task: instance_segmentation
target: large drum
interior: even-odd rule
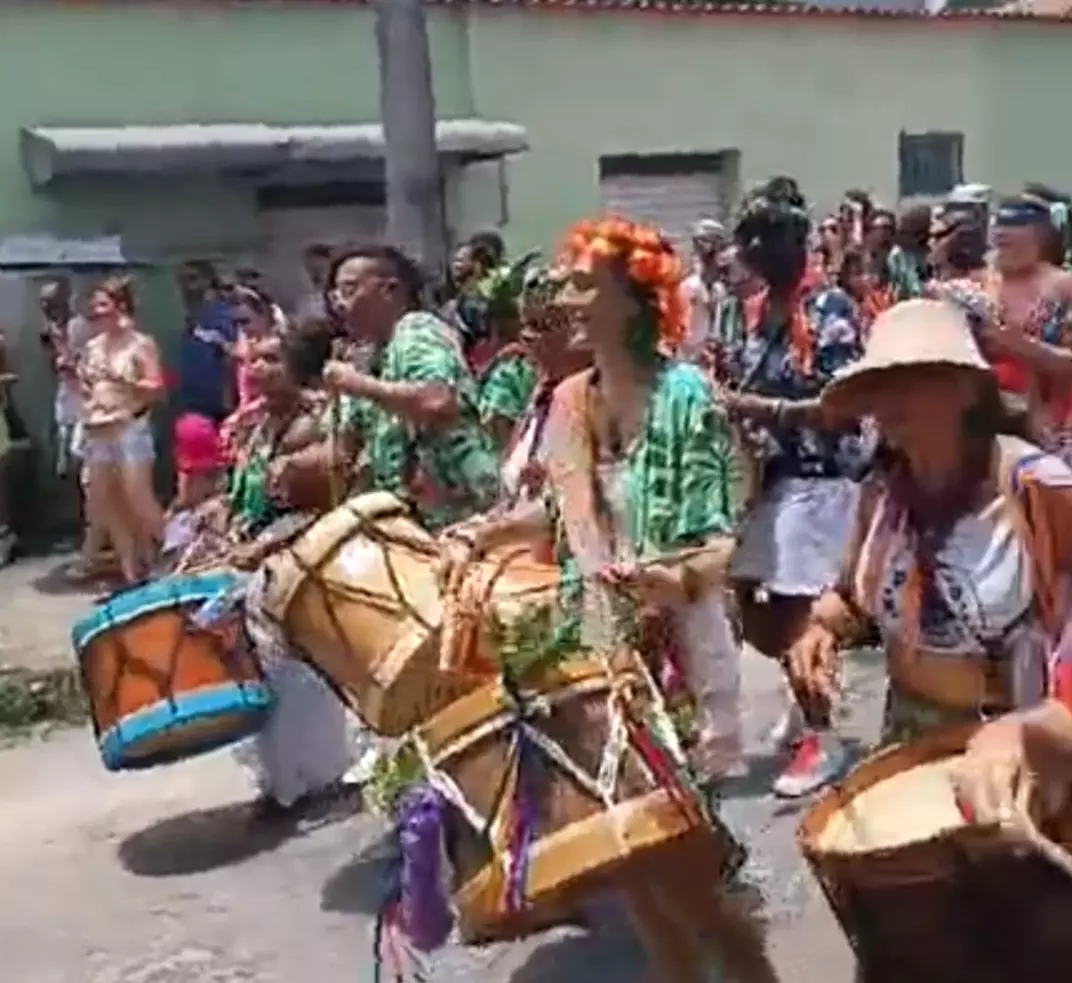
[[[401,735],[436,709],[472,686],[439,671],[439,637],[443,606],[436,575],[437,547],[435,540],[417,524],[406,504],[389,494],[376,492],[354,497],[313,524],[302,536],[264,562],[263,613],[278,623],[288,641],[335,686],[342,697],[374,731],[392,736]]]
[[[204,606],[233,596],[241,588],[235,575],[224,570],[184,576],[175,576],[116,594],[73,628],[72,639],[79,661],[103,761],[108,770],[144,768],[192,756],[243,738],[260,728],[274,699],[242,630],[240,610],[227,606],[219,623],[204,627],[194,619]]]
[[[840,786],[827,791],[804,819],[799,831],[799,843],[855,951],[865,983],[968,983],[1054,983],[1065,978],[1072,961],[1072,878],[1049,861],[1012,844],[993,827],[968,824],[956,804],[947,770],[963,751],[973,728],[941,733],[879,752],[855,769]],[[1072,814],[1043,833],[1062,846],[1072,843]]]
[[[656,689],[639,657],[625,652],[608,664],[596,659],[570,661],[537,676],[522,691],[508,689],[501,680],[491,681],[443,710],[416,732],[415,741],[429,779],[448,802],[447,842],[455,872],[454,895],[462,938],[470,944],[524,936],[570,917],[592,891],[644,882],[662,867],[684,868],[713,886],[736,853],[733,839],[711,820],[684,775],[683,756]]]
[[[408,506],[388,493],[376,492],[355,497],[319,520],[298,539],[266,560],[263,612],[279,624],[288,640],[329,680],[371,729],[388,736],[400,736],[479,683],[472,672],[447,671],[469,661],[470,645],[481,659],[489,655],[483,632],[475,641],[470,632],[471,622],[445,603],[438,577],[439,548],[435,540],[416,523]],[[512,617],[531,600],[529,565],[519,556],[505,573],[497,563],[475,564],[465,581],[473,586],[463,592],[468,600],[480,593],[486,605],[498,606],[503,617]],[[551,578],[557,585],[557,570],[542,566],[543,582]],[[458,623],[458,630],[443,631],[446,618]]]

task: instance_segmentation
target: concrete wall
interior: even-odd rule
[[[932,21],[818,16],[672,15],[649,12],[530,11],[476,7],[471,14],[471,66],[479,113],[516,119],[528,128],[532,151],[511,167],[513,220],[527,240],[549,241],[566,223],[598,208],[597,158],[611,153],[740,150],[741,179],[745,185],[775,173],[793,173],[819,207],[831,206],[846,187],[863,185],[887,202],[897,200],[899,131],[951,130],[965,133],[965,170],[970,179],[1010,187],[1030,178],[1068,182],[1072,131],[1055,123],[1072,70],[1066,54],[1072,31],[1066,26],[978,20]]]

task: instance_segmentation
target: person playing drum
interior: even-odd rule
[[[452,329],[422,306],[423,280],[419,269],[403,254],[392,247],[369,247],[344,254],[335,261],[329,280],[332,304],[355,338],[375,344],[377,372],[369,374],[342,360],[330,361],[323,372],[326,385],[340,396],[329,415],[331,438],[318,451],[293,462],[294,467],[322,473],[336,461],[363,459],[364,466],[354,473],[373,488],[410,498],[428,529],[438,529],[490,507],[497,496],[499,480],[497,455],[489,435],[481,427],[477,411],[475,385]]]
[[[323,440],[323,397],[306,387],[317,380],[332,347],[329,333],[268,334],[251,345],[249,371],[260,398],[244,410],[234,436],[235,455],[226,500],[226,512],[231,528],[245,544],[247,566],[261,544],[271,542],[276,526],[321,496],[310,493],[304,472],[296,480],[287,467],[288,458]],[[246,599],[247,624],[277,701],[269,722],[255,739],[256,761],[252,762],[262,794],[257,810],[264,818],[294,818],[308,806],[329,801],[352,762],[344,707],[323,682],[292,653],[277,631],[260,614],[257,595],[262,586],[255,575]],[[239,756],[247,760],[244,747]]]
[[[1040,703],[1054,687],[1052,654],[1070,612],[1069,572],[1072,568],[1072,471],[1062,461],[1015,437],[1001,436],[1004,420],[995,377],[979,350],[961,308],[939,300],[917,300],[896,305],[876,319],[863,359],[840,373],[822,394],[822,409],[833,420],[874,416],[883,439],[873,472],[863,486],[843,576],[813,604],[809,624],[790,651],[791,674],[806,704],[825,708],[833,692],[839,652],[871,621],[877,624],[886,650],[889,684],[883,733],[886,740],[907,740],[938,726],[961,724]]]
[[[681,263],[657,230],[615,218],[580,224],[569,233],[561,259],[569,272],[559,300],[592,351],[595,367],[567,378],[555,392],[544,436],[548,485],[544,510],[468,528],[445,542],[445,565],[458,566],[494,547],[522,521],[531,521],[534,534],[553,535],[562,568],[565,608],[578,611],[579,642],[600,650],[623,643],[618,615],[623,600],[665,631],[647,653],[664,655],[674,648],[699,706],[699,737],[693,763],[704,779],[715,781],[738,765],[738,652],[724,605],[725,576],[732,544],[731,493],[732,452],[726,420],[707,379],[697,367],[667,359],[661,350],[678,339],[685,323],[680,296]],[[723,949],[739,979],[774,980],[756,927],[727,904]],[[664,979],[674,978],[671,959],[656,968]]]

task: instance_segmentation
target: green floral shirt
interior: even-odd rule
[[[475,383],[450,327],[429,312],[410,312],[400,319],[381,357],[379,376],[383,382],[416,384],[443,383],[459,396],[460,418],[448,428],[421,430],[409,421],[367,400],[350,398],[342,401],[341,424],[360,431],[371,486],[412,499],[428,529],[436,530],[490,507],[497,497],[499,484],[498,463],[492,441],[479,422]]]
[[[537,382],[537,370],[529,359],[520,354],[496,362],[487,373],[480,384],[478,403],[480,418],[485,425],[497,416],[513,422],[518,421],[524,414],[529,404]]]
[[[654,557],[703,543],[715,534],[732,534],[734,527],[733,485],[735,460],[728,420],[703,372],[689,363],[666,362],[660,373],[649,401],[645,425],[639,437],[626,452],[622,477],[628,528],[624,531],[637,559]],[[576,630],[573,603],[581,596],[577,563],[570,553],[559,517],[570,503],[558,502],[550,488],[547,503],[559,533],[556,543],[557,558],[564,571],[563,600],[568,618],[560,630]]]

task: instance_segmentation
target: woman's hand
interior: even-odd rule
[[[827,626],[813,621],[801,636],[791,647],[788,654],[788,665],[790,680],[795,693],[802,702],[805,715],[812,719],[821,719],[827,716],[836,695],[839,664],[838,652],[839,644],[836,635]]]
[[[600,572],[601,579],[610,586],[620,589],[643,607],[666,608],[685,603],[687,599],[682,576],[682,567],[670,567],[659,564],[642,565],[635,563],[620,563],[606,565]]]
[[[1072,714],[1061,704],[1050,702],[1034,709],[1006,715],[983,726],[970,741],[966,753],[955,762],[951,776],[961,809],[970,821],[982,824],[995,824],[1012,828],[1022,824],[1026,816],[1036,822],[1051,818],[1062,810],[1072,790]]]

